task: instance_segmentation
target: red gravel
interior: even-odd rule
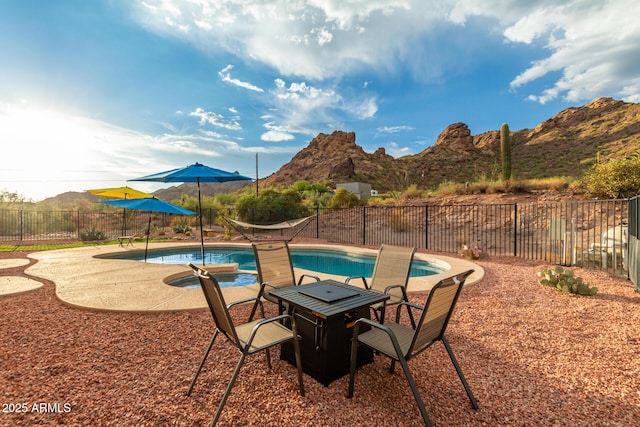
[[[409,362],[433,422],[440,426],[537,426],[541,425],[622,426],[637,425],[640,419],[640,296],[629,281],[602,273],[575,268],[576,273],[600,289],[595,297],[564,296],[538,284],[535,274],[546,264],[498,257],[478,261],[487,270],[483,282],[465,287],[447,335],[481,408],[474,412],[441,343]],[[215,347],[190,398],[184,395],[213,328],[208,311],[150,315],[90,312],[66,307],[56,299],[53,284],[45,280],[45,287],[29,293],[0,297],[0,384],[2,409],[0,426],[64,425],[119,426],[196,426],[209,424],[239,355],[226,344]],[[348,376],[333,382],[327,389],[305,374],[306,398],[298,394],[295,368],[273,357],[274,369],[268,372],[263,355],[248,358],[223,412],[219,425],[287,425],[298,426],[423,425],[401,368],[390,378],[387,361],[381,357],[358,372],[354,399],[346,399]],[[0,274],[22,274],[24,267],[0,271]],[[424,302],[425,295],[412,295],[413,302]],[[247,309],[238,310],[238,318],[246,318]]]

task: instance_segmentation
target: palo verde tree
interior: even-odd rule
[[[309,209],[302,204],[302,197],[297,191],[291,190],[278,191],[271,189],[262,190],[258,195],[251,193],[244,194],[238,201],[236,207],[237,212],[240,218],[244,221],[256,224],[271,224],[281,222],[287,220],[299,218],[309,215]]]
[[[586,171],[582,179],[582,183],[586,189],[592,196],[597,197],[613,198],[613,199],[630,197],[640,194],[640,153],[637,153],[625,159],[612,159],[606,162],[596,164],[593,168]]]
[[[503,123],[500,130],[501,153],[502,161],[502,177],[503,181],[508,181],[511,177],[511,151],[510,134],[509,127],[507,123]]]

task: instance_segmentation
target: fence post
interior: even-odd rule
[[[316,224],[316,239],[319,239],[319,205],[316,205],[316,216],[315,220]]]
[[[429,231],[428,233],[429,225],[428,221],[429,219],[429,207],[427,204],[425,207],[425,249],[429,249],[428,240],[428,239]]]
[[[518,238],[517,240],[518,232],[518,204],[514,202],[514,240],[513,238],[514,244],[514,249],[513,256],[515,257],[517,256],[517,252]]]
[[[366,208],[367,207],[363,206],[363,220],[362,239],[362,244],[365,245],[366,243]]]

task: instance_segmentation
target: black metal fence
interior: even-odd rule
[[[288,239],[296,233],[301,237],[321,239],[336,243],[378,246],[383,243],[410,246],[446,253],[458,253],[464,245],[472,245],[482,248],[487,255],[506,255],[538,260],[560,265],[577,265],[605,270],[616,274],[627,275],[629,267],[629,223],[637,241],[637,198],[621,200],[550,202],[542,203],[475,205],[372,206],[338,209],[317,208],[315,218],[303,229],[286,229],[268,232]],[[149,212],[127,211],[117,213],[65,211],[0,210],[0,241],[15,241],[77,239],[92,230],[100,231],[108,238],[122,235],[145,234],[148,226]],[[188,218],[166,214],[151,214],[152,234],[161,235],[181,221],[186,222],[195,228],[196,217]],[[204,228],[214,227],[219,212],[206,208],[203,213]],[[257,229],[246,231],[250,234],[261,232]],[[635,213],[629,219],[629,213],[635,206]]]
[[[152,234],[162,234],[162,231],[181,221],[185,221],[181,216],[159,213],[152,213],[129,210],[120,213],[108,212],[52,211],[17,210],[0,210],[0,241],[18,241],[27,242],[32,241],[69,240],[82,239],[85,235],[89,239],[99,233],[106,238],[114,238],[118,236],[140,234],[145,234],[149,225],[149,215],[151,215],[152,225]]]

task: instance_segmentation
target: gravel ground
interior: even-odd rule
[[[478,262],[487,270],[483,281],[465,288],[446,334],[481,408],[474,412],[441,343],[409,362],[432,420],[436,426],[632,426],[640,422],[640,297],[629,280],[578,268],[575,273],[600,289],[595,297],[566,296],[538,284],[535,275],[545,264],[517,259],[492,257]],[[90,312],[63,306],[55,296],[53,283],[45,281],[44,288],[23,294],[0,297],[0,384],[2,409],[0,426],[62,425],[86,426],[196,426],[209,424],[237,360],[238,353],[225,343],[212,352],[191,397],[184,396],[213,327],[208,311],[147,315]],[[400,368],[390,377],[383,357],[358,371],[354,399],[346,399],[348,375],[324,387],[305,374],[306,397],[298,394],[295,368],[274,357],[274,369],[268,372],[263,354],[248,358],[223,412],[219,425],[404,426],[422,425],[422,420]],[[25,266],[0,271],[0,275],[22,275]],[[411,301],[423,303],[426,295],[414,294]],[[236,310],[239,319],[246,318],[247,309]],[[6,258],[25,254],[0,254]]]

